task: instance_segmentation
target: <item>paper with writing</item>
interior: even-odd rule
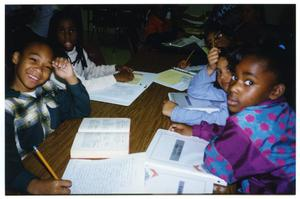
[[[144,153],[139,153],[135,154],[131,154],[123,158],[100,160],[83,160],[71,159],[68,164],[63,176],[62,179],[67,179],[72,181],[71,194],[128,194],[143,193],[144,185],[144,161],[145,156]]]

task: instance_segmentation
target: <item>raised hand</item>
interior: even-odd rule
[[[209,52],[207,56],[208,60],[208,65],[207,69],[208,71],[208,75],[210,75],[216,70],[218,59],[219,61],[219,56],[220,50],[217,48],[213,47]]]
[[[52,61],[52,66],[54,67],[54,71],[57,76],[65,80],[70,84],[73,85],[78,83],[78,80],[73,70],[73,68],[70,62],[65,58],[59,57]]]

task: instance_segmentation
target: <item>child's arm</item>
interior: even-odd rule
[[[163,115],[170,117],[174,108],[177,106],[176,103],[173,102],[168,100],[166,100],[162,103],[164,103],[163,106],[162,111]]]
[[[225,125],[227,117],[229,116],[229,114],[226,101],[220,106],[220,110],[211,113],[207,113],[206,111],[193,110],[189,110],[178,106],[176,106],[170,110],[170,117],[171,121],[175,122],[184,123],[190,125],[196,125],[201,123],[201,121],[206,121],[209,123],[215,123],[219,125]]]
[[[190,85],[189,85],[187,93],[191,96],[195,98],[212,100],[219,101],[223,101],[227,98],[223,96],[226,96],[225,92],[221,89],[219,89],[214,86],[214,82],[216,81],[216,72],[213,72],[209,77],[207,70],[207,66],[205,66],[195,75],[191,81]]]
[[[192,127],[187,125],[181,124],[174,124],[176,123],[172,124],[171,125],[169,128],[170,131],[173,131],[183,135],[190,136],[192,136]]]
[[[14,119],[9,113],[5,113],[5,185],[7,190],[16,191],[24,193],[39,194],[66,194],[71,193],[69,189],[71,182],[67,180],[40,180],[34,175],[23,167],[22,161],[19,154],[17,149],[15,140]]]
[[[52,62],[55,69],[55,73],[60,77],[66,80],[68,84],[67,85],[67,90],[59,90],[56,97],[59,105],[60,113],[61,120],[88,116],[90,112],[90,103],[89,96],[85,88],[77,78],[74,72],[71,64],[66,59],[62,58],[58,58]]]
[[[212,48],[209,52],[207,56],[208,61],[207,70],[209,76],[216,70],[217,64],[219,57],[220,50],[219,49],[214,47],[215,48]]]

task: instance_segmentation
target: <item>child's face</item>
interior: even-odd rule
[[[228,67],[228,62],[226,58],[224,57],[220,57],[217,64],[217,80],[222,89],[226,92],[228,92],[228,89],[231,81],[232,75],[232,74]]]
[[[230,46],[231,41],[230,40],[228,36],[223,33],[219,32],[220,33],[216,33],[215,36],[215,47],[220,48],[228,48],[226,47]]]
[[[229,88],[228,94],[228,106],[230,111],[234,113],[241,111],[245,107],[256,105],[270,98],[271,93],[275,85],[276,79],[275,74],[268,70],[264,62],[260,61],[253,57],[247,57],[243,59],[236,67],[235,73],[232,78],[231,84]]]
[[[230,39],[224,34],[220,32],[209,32],[207,35],[206,40],[206,44],[208,48],[216,47],[219,48],[227,48],[230,44]]]
[[[38,86],[44,83],[48,80],[53,68],[52,65],[53,54],[51,48],[44,44],[38,43],[34,43],[27,47],[22,53],[18,52],[14,52],[12,59],[12,61],[15,65],[16,69],[16,76],[12,86],[15,90],[23,92],[29,92],[34,90]]]
[[[58,25],[57,34],[59,43],[63,46],[66,51],[70,51],[73,50],[74,46],[76,45],[77,39],[77,31],[76,26],[73,21],[68,19],[65,19],[61,21],[60,22]]]

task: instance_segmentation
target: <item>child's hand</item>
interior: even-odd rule
[[[55,74],[61,78],[66,80],[68,84],[73,85],[78,83],[78,80],[73,70],[73,68],[71,64],[67,59],[63,58],[59,57],[61,58],[56,58],[53,62],[52,60],[52,65],[54,68]]]
[[[181,68],[185,68],[191,65],[191,63],[185,60],[181,60],[177,65],[177,67]]]
[[[133,69],[129,67],[125,66],[116,66],[116,70],[119,71],[128,71],[126,72],[132,73],[133,71]]]
[[[163,115],[170,117],[173,110],[176,106],[176,103],[172,102],[168,100],[164,101],[164,102],[162,110]]]
[[[192,127],[187,125],[181,124],[172,124],[169,128],[170,131],[174,131],[180,134],[188,136],[192,136]]]
[[[216,70],[217,64],[219,57],[220,50],[219,49],[214,47],[215,48],[212,48],[209,52],[207,56],[208,60],[208,65],[207,69],[208,71],[208,75],[210,75]]]
[[[121,70],[120,72],[114,75],[114,76],[118,82],[127,82],[133,80],[134,76],[135,75],[131,72],[125,70]]]
[[[72,185],[71,181],[67,180],[45,180],[33,179],[29,184],[27,188],[27,191],[32,194],[70,194],[70,188]]]

